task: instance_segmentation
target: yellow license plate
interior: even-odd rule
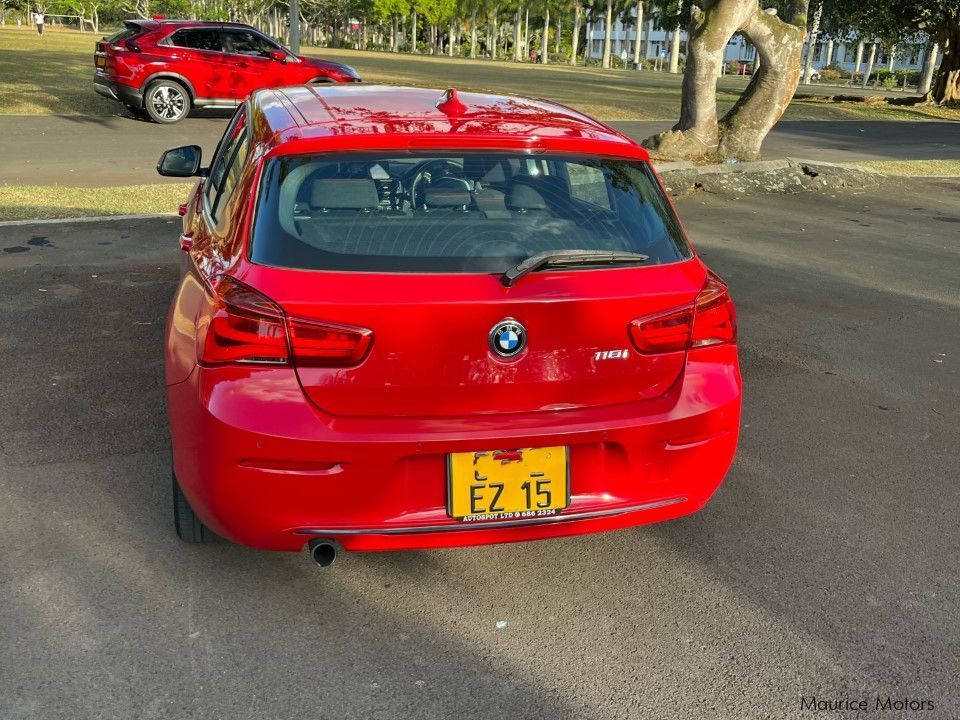
[[[448,480],[447,509],[450,516],[466,522],[489,520],[536,518],[557,514],[569,504],[568,448],[561,446],[541,448],[526,448],[513,450],[451,453],[448,457]]]

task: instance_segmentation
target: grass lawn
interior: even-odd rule
[[[860,165],[871,168],[887,175],[906,177],[960,177],[960,160],[950,159],[946,160],[904,160],[872,161],[859,163]]]
[[[366,82],[482,90],[548,98],[567,104],[603,119],[671,120],[679,115],[681,76],[647,71],[640,72],[554,65],[543,66],[520,63],[315,48],[307,48],[306,53],[348,63],[357,68]],[[0,114],[15,115],[65,114],[108,115],[118,112],[118,104],[95,94],[92,88],[94,33],[49,29],[41,39],[29,28],[5,28],[0,28]],[[920,107],[873,106],[862,103],[836,103],[818,99],[793,101],[784,118],[789,119],[915,119],[933,117],[960,119],[960,111]],[[726,77],[719,80],[721,112],[733,104],[746,84],[746,78]],[[816,90],[811,92],[837,92],[836,88]]]
[[[116,187],[86,188],[48,186],[0,185],[0,221],[41,218],[64,218],[111,215],[168,213],[175,212],[178,206],[186,200],[193,183],[169,183]]]

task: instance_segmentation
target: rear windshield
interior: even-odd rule
[[[551,250],[602,250],[639,252],[649,256],[648,265],[676,262],[691,256],[682,231],[647,162],[545,155],[443,154],[429,155],[296,155],[272,159],[264,169],[250,258],[258,264],[301,269],[391,272],[502,272],[530,256]]]
[[[111,44],[116,44],[140,34],[143,32],[142,28],[138,25],[131,23],[125,25],[122,29],[109,36],[104,39],[104,42]]]

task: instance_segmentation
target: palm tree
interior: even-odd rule
[[[636,33],[634,45],[633,61],[634,65],[638,65],[641,61],[641,54],[640,50],[644,19],[644,4],[643,0],[636,0]]]
[[[573,9],[574,13],[574,20],[571,47],[570,65],[577,65],[577,56],[578,50],[580,29],[582,20],[582,13],[583,9],[581,0],[575,0]]]
[[[602,68],[611,68],[611,46],[613,22],[613,0],[606,0],[605,26],[602,61]]]
[[[548,64],[549,48],[548,44],[549,34],[550,8],[549,0],[545,0],[543,7],[543,32],[541,40],[541,61],[544,65]]]

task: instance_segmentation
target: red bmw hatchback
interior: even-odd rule
[[[195,146],[167,151],[157,168],[164,175],[201,177],[183,212],[183,273],[170,310],[166,340],[166,380],[173,449],[175,523],[182,539],[203,542],[213,532],[236,542],[267,549],[296,550],[308,542],[319,563],[330,563],[338,550],[410,549],[527,540],[608,530],[675,518],[701,509],[721,483],[736,451],[741,399],[734,309],[725,284],[695,255],[643,148],[600,123],[559,104],[510,97],[370,86],[308,86],[256,92],[237,112],[206,169]]]

